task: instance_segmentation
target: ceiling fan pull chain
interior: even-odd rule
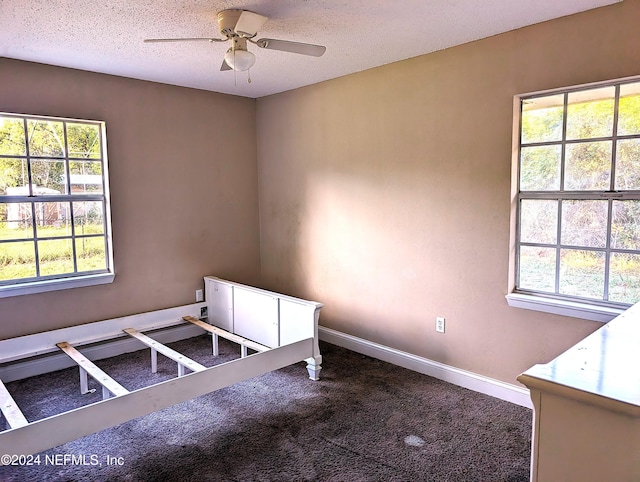
[[[237,85],[237,73],[236,69],[233,69],[234,75],[234,87],[238,86]],[[233,48],[232,54],[233,52],[234,65],[235,63],[235,42],[233,42],[232,45],[232,50]]]
[[[249,83],[251,83],[251,76],[250,69],[248,69],[248,78],[247,83],[251,84]]]

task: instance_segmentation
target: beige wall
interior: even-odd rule
[[[517,375],[535,363],[546,362],[601,325],[593,322],[511,308],[506,303],[509,267],[510,189],[513,98],[516,94],[640,74],[640,0],[625,2],[274,96],[258,99],[257,110],[262,275],[264,286],[324,302],[321,325],[514,384]],[[446,316],[447,334],[435,333],[435,316]]]
[[[0,299],[0,339],[82,323],[195,302],[195,289],[203,287],[202,276],[212,274],[247,283],[259,282],[259,242],[256,155],[255,100],[5,59],[0,59],[0,111],[106,120],[110,176],[114,249],[116,275],[114,284]]]

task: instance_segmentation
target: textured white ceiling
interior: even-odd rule
[[[257,98],[431,52],[532,24],[617,2],[622,0],[402,0],[126,0],[0,0],[0,56],[32,61]],[[242,8],[270,17],[256,38],[266,37],[325,45],[328,51],[319,58],[249,47],[258,57],[250,72],[252,83],[247,83],[247,72],[219,71],[223,55],[230,44],[209,42],[145,44],[142,39],[164,37],[219,37],[216,12],[230,8]]]

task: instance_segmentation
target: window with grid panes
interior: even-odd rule
[[[0,113],[0,297],[112,282],[113,275],[105,132],[105,126],[103,122]]]
[[[636,79],[520,98],[520,125],[519,129],[515,292],[613,307],[626,307],[640,300],[640,80]]]

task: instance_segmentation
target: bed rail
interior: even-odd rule
[[[123,330],[127,328],[134,328],[142,331],[146,331],[170,327],[184,323],[182,319],[184,315],[199,317],[201,308],[206,307],[206,302],[188,305],[100,321],[18,337],[0,340],[0,363],[6,363],[26,358],[58,351],[56,344],[65,341],[74,346],[105,341],[125,336]]]

